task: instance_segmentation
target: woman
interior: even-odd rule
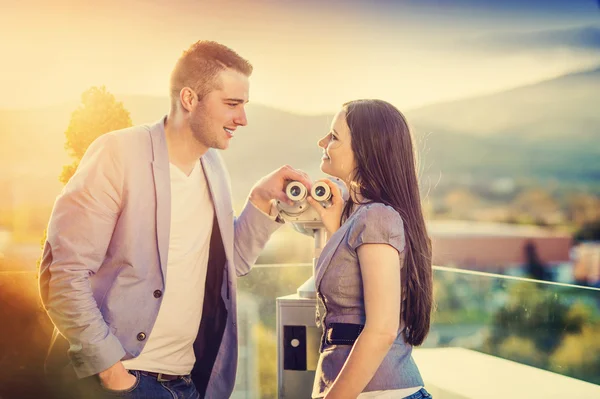
[[[325,179],[333,193],[332,206],[325,208],[310,198],[310,204],[317,209],[330,236],[315,269],[315,280],[319,301],[325,310],[323,317],[318,317],[324,329],[312,398],[430,398],[411,353],[413,346],[421,344],[429,331],[432,294],[431,248],[421,208],[411,136],[403,115],[392,105],[380,100],[360,100],[347,103],[335,116],[331,130],[318,144],[323,150],[321,171],[344,181],[350,194],[345,204],[336,185]]]

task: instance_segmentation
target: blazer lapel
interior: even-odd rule
[[[169,163],[168,152],[164,128],[164,117],[160,122],[150,127],[150,135],[152,143],[153,157],[152,166],[155,186],[156,204],[156,223],[157,243],[161,267],[163,278],[163,282],[166,281],[166,274],[170,233],[171,203],[171,193]]]
[[[228,236],[233,233],[230,227],[233,209],[230,204],[231,199],[227,191],[223,186],[226,182],[226,176],[223,176],[217,164],[219,161],[214,150],[209,150],[201,159],[202,164],[213,203],[216,217],[219,227],[227,259],[232,266],[233,262],[233,237]]]

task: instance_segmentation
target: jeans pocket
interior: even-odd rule
[[[132,392],[139,386],[140,380],[140,374],[139,372],[134,370],[135,371],[127,371],[131,374],[135,376],[135,382],[132,387],[122,390],[113,390],[105,387],[101,384],[100,383],[100,387],[104,392],[114,396],[121,397],[127,395],[127,394]]]

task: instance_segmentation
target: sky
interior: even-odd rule
[[[383,98],[405,111],[429,104],[496,92],[600,65],[600,8],[596,0],[541,1],[437,0],[302,0],[106,0],[102,2],[56,0],[27,0],[19,2],[0,0],[0,108],[32,108],[77,101],[81,93],[92,85],[105,85],[113,94],[167,96],[168,78],[176,60],[187,47],[199,39],[215,40],[231,47],[254,65],[250,95],[250,101],[302,114],[333,113],[346,101],[359,98]]]

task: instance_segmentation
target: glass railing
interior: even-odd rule
[[[435,267],[434,284],[436,308],[430,333],[423,348],[455,347],[464,348],[502,358],[594,384],[600,384],[600,293],[598,289],[453,269]],[[238,279],[238,294],[240,345],[239,370],[234,398],[277,398],[277,298],[292,294],[312,275],[312,263],[303,262],[292,264],[258,264],[248,275]],[[30,381],[42,381],[42,366],[52,330],[52,326],[39,302],[36,272],[0,271],[0,398],[5,399],[16,397],[43,397],[39,392],[43,387]],[[316,358],[318,340],[313,340],[307,349]]]
[[[474,350],[596,384],[600,384],[600,289],[461,270],[436,267],[434,274],[434,289],[437,308],[433,317],[433,324],[424,347],[460,347]]]
[[[595,384],[600,384],[600,293],[599,289],[441,267],[434,267],[434,291],[436,306],[429,335],[423,348],[465,348]],[[276,340],[277,322],[275,318],[276,298],[296,293],[296,289],[312,274],[312,264],[303,264],[270,266],[259,265],[248,275],[238,280],[238,289],[244,300],[240,302],[240,313],[251,302],[259,309],[254,320],[246,319],[252,326],[254,353],[260,354],[254,372],[258,379],[256,396],[238,396],[247,397],[276,398],[277,366]],[[306,350],[318,352],[318,340],[312,340],[313,345]],[[307,356],[309,364],[311,356]]]

